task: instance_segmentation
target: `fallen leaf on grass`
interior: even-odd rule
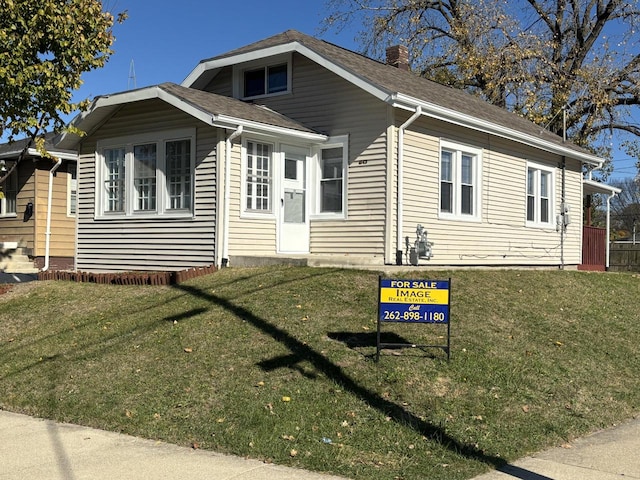
[[[193,351],[194,350],[190,347],[185,347],[184,350],[184,352],[188,353],[192,353]]]
[[[282,402],[290,402],[291,400],[292,399],[288,396],[283,396],[282,398]]]
[[[297,456],[298,453],[297,450],[293,449],[290,452],[290,456],[293,457]]]
[[[523,412],[528,413],[530,411],[530,407],[527,405],[523,405],[522,408]]]

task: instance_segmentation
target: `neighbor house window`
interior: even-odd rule
[[[346,208],[346,184],[347,162],[347,137],[329,139],[326,144],[320,147],[318,155],[317,183],[318,197],[317,205],[315,211],[316,215],[323,216],[344,216]]]
[[[103,188],[97,192],[96,212],[98,216],[122,215],[129,216],[152,215],[181,215],[190,214],[193,209],[193,179],[195,130],[187,129],[176,132],[169,132],[102,141],[98,145],[100,168],[97,175],[102,177]]]
[[[67,167],[68,176],[67,197],[67,206],[68,204],[67,212],[68,216],[75,216],[77,212],[77,166],[76,162],[68,162]]]
[[[17,212],[16,206],[17,190],[17,167],[6,179],[4,183],[0,185],[0,216],[15,216]],[[6,165],[7,170],[11,169],[9,164]],[[6,174],[4,173],[0,173],[0,177]]]
[[[270,212],[271,208],[272,184],[272,163],[273,145],[251,141],[247,141],[245,149],[246,154],[245,195],[245,207],[247,211]]]
[[[551,168],[537,165],[527,165],[527,185],[526,216],[527,224],[531,226],[542,226],[547,227],[552,226],[553,222],[552,218],[553,206],[553,171]]]
[[[440,160],[440,213],[443,218],[464,219],[480,219],[480,189],[481,167],[481,150],[444,141],[441,143]]]

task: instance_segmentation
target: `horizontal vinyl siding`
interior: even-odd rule
[[[68,178],[69,174],[62,170],[63,166],[54,174],[53,181],[51,208],[51,218],[49,255],[53,257],[73,257],[75,253],[75,230],[76,218],[68,216]],[[49,170],[43,169],[38,169],[35,176],[37,185],[36,189],[38,193],[36,197],[36,236],[34,256],[44,256],[46,252],[46,236],[48,201],[49,177]],[[47,166],[53,167],[53,163],[49,161]]]
[[[30,160],[24,160],[18,167],[18,189],[16,203],[16,209],[17,213],[15,217],[0,217],[0,241],[5,241],[18,242],[19,246],[33,250],[35,247],[34,239],[35,225],[35,170],[34,163]],[[25,222],[24,219],[24,212],[29,202],[34,202],[34,214],[32,218]]]
[[[277,227],[275,217],[272,212],[263,214],[242,215],[241,212],[244,208],[241,198],[242,183],[244,180],[241,167],[241,145],[238,138],[234,143],[232,150],[230,195],[229,244],[228,251],[230,255],[274,255],[277,249],[276,240],[276,231]],[[277,202],[272,189],[272,207]]]
[[[217,130],[196,121],[187,115],[159,101],[154,100],[127,105],[102,126],[97,135],[91,136],[83,141],[78,171],[79,204],[77,269],[83,271],[175,270],[208,265],[215,263],[216,183],[216,158]],[[95,148],[98,140],[143,133],[184,128],[196,127],[195,210],[193,219],[166,219],[160,216],[152,219],[121,219],[95,220]]]
[[[429,241],[433,242],[433,257],[430,261],[422,260],[420,264],[449,265],[559,265],[561,261],[561,235],[554,227],[545,229],[526,227],[526,187],[527,161],[555,168],[555,207],[553,219],[560,209],[562,173],[559,166],[560,157],[433,120],[420,119],[405,134],[404,228],[402,237],[409,236],[412,245],[415,240],[416,224],[421,224],[427,229]],[[483,149],[482,177],[481,222],[439,219],[439,146],[440,138]],[[581,175],[578,161],[567,165],[566,180],[566,199],[571,206],[572,222],[564,237],[564,263],[571,265],[580,263],[581,207]]]
[[[349,135],[349,165],[347,175],[347,219],[333,221],[311,219],[310,253],[322,255],[359,255],[384,256],[384,245],[386,178],[386,140],[387,108],[385,104],[302,56],[295,54],[293,58],[292,95],[264,99],[268,106],[318,131],[331,136]]]

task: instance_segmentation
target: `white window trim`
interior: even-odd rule
[[[0,199],[0,218],[17,218],[17,200],[19,191],[17,187],[18,181],[18,167],[11,173],[11,177],[13,177],[16,184],[16,212],[6,212],[7,206],[7,202],[6,193],[7,185],[9,177],[2,186],[3,195]]]
[[[438,154],[438,209],[439,219],[461,221],[476,222],[480,222],[482,217],[482,181],[483,149],[459,143],[441,139]],[[475,160],[473,164],[473,185],[474,189],[473,196],[474,213],[471,215],[461,213],[461,179],[460,156],[463,152],[474,156]],[[454,152],[453,158],[452,172],[454,193],[453,196],[453,213],[441,212],[441,201],[442,191],[441,171],[442,167],[441,154],[443,150]]]
[[[276,144],[256,137],[245,137],[242,142],[241,165],[241,177],[240,182],[241,186],[240,205],[240,218],[266,219],[276,219],[274,204],[276,188],[276,165],[278,161],[280,153]],[[247,159],[247,142],[269,145],[271,148],[271,156],[269,168],[270,169],[269,200],[270,204],[268,210],[250,210],[246,208],[247,192],[247,183],[246,185],[248,164]]]
[[[550,166],[527,161],[525,171],[525,190],[524,217],[526,227],[548,229],[555,229],[556,221],[554,213],[555,211],[556,194],[555,190],[556,186],[556,182],[555,175],[556,169]],[[550,174],[549,195],[549,222],[540,222],[540,209],[539,202],[540,198],[539,194],[540,178],[539,173],[541,170]],[[535,181],[535,199],[534,203],[535,207],[535,221],[529,221],[527,218],[527,200],[528,196],[527,183],[529,169],[536,170]]]
[[[77,162],[72,162],[76,170],[76,177],[74,180],[72,177],[72,172],[67,171],[67,216],[73,218],[77,217],[78,205],[78,184],[77,177],[78,179],[77,171],[78,167]],[[76,212],[71,212],[71,195],[72,191],[75,191],[76,203]]]
[[[292,53],[288,53],[264,59],[260,59],[233,66],[233,97],[240,99],[257,99],[282,95],[290,94],[292,89]],[[267,68],[267,67],[280,65],[286,63],[287,67],[287,88],[283,91],[247,97],[244,94],[244,72],[258,69],[262,67]]]
[[[95,203],[95,218],[103,220],[108,219],[155,219],[159,217],[166,218],[191,218],[195,216],[195,172],[196,128],[191,128],[163,131],[99,140],[95,154],[96,162]],[[192,190],[190,209],[174,210],[168,208],[168,197],[166,173],[165,146],[168,141],[191,140],[191,153],[190,166]],[[135,211],[134,198],[134,183],[133,174],[134,170],[133,159],[133,146],[146,143],[156,143],[160,146],[157,150],[157,194],[155,211]],[[112,212],[106,210],[107,197],[103,187],[106,174],[106,166],[103,151],[109,148],[125,148],[125,207],[123,212]]]
[[[315,193],[311,198],[312,211],[310,215],[310,220],[343,220],[347,218],[348,214],[347,210],[348,202],[347,196],[348,176],[349,142],[349,135],[341,135],[328,138],[326,142],[316,148],[314,152],[315,158],[315,164],[312,169],[311,184]],[[322,176],[321,168],[322,150],[337,147],[342,147],[343,151],[342,203],[342,212],[321,212],[321,192],[320,183]]]

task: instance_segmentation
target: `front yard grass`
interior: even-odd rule
[[[622,421],[638,413],[640,405],[640,319],[640,275],[561,271],[471,270],[432,272],[411,270],[394,278],[452,279],[451,334],[451,361],[438,349],[388,349],[375,364],[378,272],[290,267],[250,269],[228,269],[175,286],[123,286],[54,282],[20,285],[0,297],[0,408],[7,410],[303,468],[334,473],[356,479],[466,479],[514,459]],[[383,324],[384,334],[409,343],[442,344],[446,330],[426,324]]]

